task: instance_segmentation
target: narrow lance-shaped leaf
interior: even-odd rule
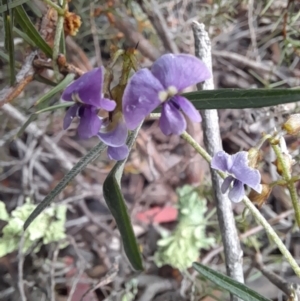
[[[36,4],[34,1],[29,1],[27,0],[26,5],[27,6],[30,8],[31,12],[35,14],[38,18],[42,18],[43,15],[40,9]]]
[[[253,89],[249,90],[233,89],[221,89],[217,90],[213,90],[199,91],[182,94],[192,102],[197,109],[226,109],[230,108],[234,109],[249,108],[257,108],[271,106],[288,103],[300,101],[300,89]]]
[[[43,200],[33,211],[25,222],[23,227],[25,231],[29,227],[31,223],[45,208],[51,204],[58,194],[62,192],[65,187],[80,173],[88,164],[94,160],[106,149],[106,145],[101,142],[93,148],[81,159],[79,161],[63,178],[57,185]]]
[[[63,90],[64,89],[74,80],[75,74],[69,73],[63,80],[52,89],[49,91],[43,96],[35,103],[35,106],[41,105],[42,103],[46,101],[52,97],[57,93]]]
[[[44,77],[39,74],[35,74],[34,76],[34,80],[36,80],[37,81],[53,87],[57,86],[57,82],[56,84],[55,82]]]
[[[0,5],[0,13],[6,12],[8,10],[14,8],[23,4],[29,1],[30,0],[15,0],[13,1],[9,1],[8,4],[4,4],[6,3]]]
[[[57,105],[46,108],[43,109],[43,105],[46,101],[51,99],[55,94],[66,88],[66,86],[72,82],[74,78],[75,74],[68,74],[63,80],[52,89],[49,91],[43,96],[35,103],[35,106],[38,106],[40,110],[30,115],[30,116],[27,120],[22,126],[16,135],[16,137],[18,137],[23,134],[23,133],[30,123],[34,121],[40,113],[43,113],[48,111],[52,111],[57,109],[64,108],[71,106],[74,103],[70,102],[67,102]]]
[[[8,9],[7,11],[3,13],[4,19],[3,17],[5,32],[5,48],[9,55],[10,78],[10,86],[14,85],[16,76],[15,75],[15,54],[14,47],[13,26],[13,11],[12,9]],[[6,2],[7,8],[8,6],[7,0],[5,0],[4,3]]]
[[[211,281],[220,287],[228,291],[232,294],[237,296],[245,301],[270,301],[270,300],[259,294],[255,291],[249,288],[245,285],[239,282],[234,280],[229,277],[218,272],[210,268],[199,263],[193,263],[194,269],[202,276]]]
[[[0,58],[4,60],[9,63],[9,55],[8,55],[0,49]],[[15,63],[16,67],[21,68],[22,66],[23,65],[19,62],[15,61]]]
[[[107,205],[111,212],[111,213],[115,220],[121,235],[123,243],[125,253],[132,266],[136,270],[143,270],[143,266],[140,253],[133,230],[125,201],[120,188],[120,183],[125,163],[127,159],[117,162],[105,180],[103,184],[103,195],[105,199]],[[131,149],[137,136],[140,127],[139,127],[129,135],[127,144],[129,149]]]
[[[35,44],[38,48],[42,50],[47,56],[51,58],[52,56],[52,50],[51,48],[41,36],[31,21],[23,7],[24,6],[18,6],[15,8],[16,16],[16,20],[22,29]]]
[[[28,43],[30,46],[35,47],[35,44],[33,40],[29,38],[29,36],[25,33],[16,27],[13,27],[13,32],[16,33],[17,37],[18,36]]]
[[[22,126],[16,135],[16,137],[20,137],[28,126],[29,126],[29,124],[35,120],[39,114],[52,111],[58,110],[58,109],[70,107],[70,106],[74,104],[71,102],[67,102],[63,103],[48,107],[38,111],[30,115],[30,116],[27,120]]]
[[[122,238],[124,249],[130,263],[135,270],[143,270],[143,267],[139,250],[131,223],[130,219],[124,199],[118,183],[114,175],[110,173],[104,182],[103,187],[103,194],[109,209],[111,213],[115,220]]]

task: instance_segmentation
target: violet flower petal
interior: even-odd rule
[[[110,112],[114,110],[116,107],[116,102],[114,100],[106,99],[108,98],[103,98],[102,97],[101,102],[100,108]]]
[[[101,125],[101,121],[94,108],[90,107],[83,107],[83,111],[81,116],[79,125],[77,130],[78,134],[81,139],[87,139],[93,136],[96,136],[99,131]]]
[[[194,106],[191,102],[184,97],[177,95],[179,96],[174,96],[172,99],[188,117],[194,122],[201,122],[202,119],[200,114],[199,112]]]
[[[230,172],[230,168],[232,167],[232,156],[231,156],[224,151],[218,151],[213,157],[211,163],[211,167],[220,171],[226,172]]]
[[[258,170],[252,168],[248,166],[248,153],[244,151],[243,152],[239,152],[233,155],[232,156],[232,162],[233,160],[232,166],[229,171],[232,174],[239,180],[253,189],[260,193],[262,189],[262,187],[260,184],[261,180],[261,176]]]
[[[245,192],[243,183],[240,181],[236,179],[235,178],[233,185],[233,187],[229,192],[228,196],[231,201],[235,203],[241,202],[244,196],[245,196]]]
[[[102,129],[100,127],[100,133],[99,131],[98,136],[106,145],[114,147],[118,147],[124,145],[126,141],[128,134],[128,130],[123,118],[124,117],[121,117],[116,120],[114,124],[110,123],[108,125],[106,130],[110,129],[108,130],[110,131],[104,131],[105,129],[106,128]]]
[[[160,82],[152,74],[148,69],[141,69],[132,76],[127,85],[124,92],[122,101],[124,118],[128,128],[131,130],[135,129],[147,115],[148,115],[161,103],[158,96],[159,92],[164,90],[164,89]]]
[[[171,86],[174,86],[180,91],[197,83],[205,81],[211,77],[211,73],[203,62],[194,56],[187,54],[165,54],[155,61],[151,68],[151,71],[156,78],[161,82],[165,89]]]
[[[232,181],[236,180],[233,178],[235,177],[229,176],[225,178],[221,186],[221,191],[223,194],[226,193],[226,192],[230,186],[232,182]]]
[[[107,152],[109,159],[118,161],[122,160],[126,158],[129,152],[128,146],[126,144],[119,147],[113,147],[109,146],[107,150]]]
[[[77,97],[79,101],[85,104],[91,105],[97,108],[102,108],[102,103],[106,106],[106,102],[102,100],[102,91],[104,75],[103,76],[104,71],[102,66],[101,68],[96,68],[90,71],[85,73],[76,80],[69,85],[64,91],[62,95],[62,99],[66,101],[74,101],[74,97]],[[110,101],[111,103],[109,107],[110,111],[114,109],[116,105],[114,101]]]
[[[169,135],[172,134],[179,135],[181,134],[185,131],[186,127],[186,121],[184,117],[180,111],[170,102],[165,102],[162,107],[161,116],[159,121],[159,125],[162,131],[165,135]]]
[[[66,130],[71,124],[75,116],[76,118],[77,114],[77,113],[80,107],[80,105],[79,104],[75,104],[71,106],[67,111],[63,121],[63,129]]]

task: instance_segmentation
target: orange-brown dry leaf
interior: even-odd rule
[[[64,27],[64,31],[66,36],[68,35],[75,36],[77,33],[82,23],[81,20],[80,16],[79,16],[74,13],[67,11],[65,12]]]

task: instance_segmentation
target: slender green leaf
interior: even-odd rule
[[[56,94],[64,89],[74,80],[75,74],[69,73],[63,80],[52,89],[49,91],[43,96],[35,103],[35,106],[39,105],[48,100]]]
[[[232,294],[237,296],[245,301],[270,301],[270,300],[259,294],[255,291],[249,288],[245,285],[232,279],[231,278],[216,271],[210,268],[199,263],[193,263],[194,268],[199,274],[208,279],[220,287],[228,291]]]
[[[300,101],[300,89],[253,89],[249,90],[231,89],[220,89],[218,90],[209,90],[192,92],[183,94],[184,96],[192,102],[197,109],[226,109],[230,108],[234,109],[247,108],[257,108],[271,106],[288,103]]]
[[[66,43],[64,31],[62,31],[61,36],[59,48],[60,50],[59,52],[63,54],[66,58]]]
[[[27,6],[28,6],[33,13],[39,18],[42,18],[43,15],[39,7],[33,2],[27,0],[26,5]]]
[[[9,9],[11,9],[21,5],[29,1],[30,0],[13,0],[8,2],[8,7],[7,4],[1,4],[0,7],[0,13],[6,12]]]
[[[8,55],[0,49],[0,59],[4,59],[3,60],[9,63],[9,55]],[[22,65],[21,63],[16,61],[15,64],[19,69],[20,67],[21,69]]]
[[[34,114],[38,115],[39,114],[47,112],[53,111],[64,108],[67,108],[75,104],[72,102],[64,102],[59,104],[58,104],[48,107],[47,107],[36,112]]]
[[[74,104],[71,102],[66,102],[62,103],[48,107],[31,114],[29,118],[27,120],[22,126],[16,135],[16,137],[20,137],[31,122],[32,122],[36,119],[39,114],[64,108],[70,107],[70,106]]]
[[[38,114],[59,109],[61,108],[65,108],[70,106],[74,103],[72,102],[67,102],[56,105],[49,107],[43,108],[44,103],[48,100],[49,100],[56,94],[65,88],[69,84],[73,81],[75,75],[73,74],[68,74],[63,80],[52,89],[50,90],[35,103],[35,107],[36,105],[40,110],[30,115],[30,116],[27,120],[22,126],[16,135],[16,137],[18,137],[23,134],[23,133],[30,123],[34,121],[37,117]]]
[[[121,184],[121,179],[123,172],[124,167],[127,160],[127,158],[117,162],[105,180],[103,184],[103,192],[104,198],[115,220],[121,235],[125,252],[129,261],[134,269],[139,271],[143,270],[143,266],[139,249],[135,237],[126,205],[125,201],[120,188]],[[136,130],[130,133],[127,143],[129,150],[131,149],[135,141],[139,131],[141,124]]]
[[[13,26],[13,10],[9,9],[4,13],[3,22],[4,20],[5,36],[5,48],[9,55],[10,78],[10,86],[14,85],[16,77],[15,70],[15,54],[14,47]],[[7,5],[7,4],[8,3],[4,4]],[[8,0],[4,1],[5,2]]]
[[[14,27],[13,30],[13,32],[17,33],[16,34],[30,45],[33,47],[35,47],[35,44],[33,40],[29,38],[29,36],[27,34],[20,30],[16,27]]]
[[[115,177],[112,170],[105,180],[103,184],[103,195],[110,211],[115,220],[122,238],[123,243],[125,252],[131,264],[135,270],[143,270],[143,267],[140,252],[136,240],[127,209],[123,196],[116,178]]]
[[[27,128],[30,123],[36,120],[37,116],[34,112],[33,114],[31,114],[27,120],[21,127],[15,136],[15,138],[17,138],[21,136],[24,132],[26,128]]]
[[[34,80],[35,80],[39,82],[43,83],[47,85],[55,87],[58,84],[38,74],[35,74],[34,76]]]
[[[94,160],[106,149],[106,145],[101,142],[93,148],[82,158],[79,161],[63,178],[58,184],[43,200],[33,211],[25,222],[23,227],[24,231],[28,228],[31,223],[46,207],[50,205],[59,193],[62,192],[65,187],[84,169],[88,164]]]
[[[16,16],[16,21],[20,26],[22,29],[35,44],[38,48],[42,50],[47,56],[51,58],[52,56],[52,50],[50,46],[46,43],[37,30],[31,21],[23,7],[24,6],[19,6],[15,8]]]
[[[0,58],[4,59],[5,61],[9,62],[9,55],[8,55],[0,49]]]

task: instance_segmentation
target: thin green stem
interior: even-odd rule
[[[54,39],[53,54],[52,58],[53,62],[53,69],[55,76],[56,80],[60,80],[61,76],[60,72],[59,71],[59,67],[57,63],[58,55],[59,55],[60,43],[63,29],[64,21],[64,13],[62,14],[58,14],[58,18],[57,23],[55,35]],[[63,13],[66,5],[66,0],[64,0],[62,8]],[[46,0],[49,1],[52,3],[54,3],[50,0]]]
[[[243,201],[245,205],[249,210],[255,218],[258,223],[264,228],[266,232],[273,241],[277,246],[280,251],[292,268],[296,275],[300,278],[300,268],[296,261],[284,244],[272,227],[262,215],[248,197],[243,197]]]
[[[48,5],[50,6],[58,12],[58,14],[63,16],[65,12],[65,10],[55,3],[50,0],[43,0],[43,2],[44,2]],[[65,7],[64,5],[63,7]]]
[[[300,226],[300,204],[298,201],[298,197],[295,185],[292,179],[291,173],[289,168],[288,163],[283,154],[280,148],[276,143],[276,145],[272,144],[272,147],[275,153],[279,163],[281,165],[282,169],[282,175],[287,184],[287,187],[289,191],[295,213],[295,218],[298,225],[299,228]]]
[[[295,260],[291,254],[272,227],[262,215],[252,202],[245,196],[242,201],[255,218],[258,223],[263,227],[269,236],[272,240],[277,246],[280,251],[292,268],[297,276],[300,278],[300,268]],[[210,155],[195,141],[193,137],[188,134],[185,132],[180,136],[189,143],[209,164],[212,159]],[[219,174],[222,178],[226,178],[226,174],[220,171]]]
[[[206,151],[206,150],[199,145],[194,139],[192,136],[191,136],[186,132],[185,132],[180,136],[189,143],[209,164],[211,162],[212,158]],[[224,179],[225,175],[224,172],[223,174],[222,172],[221,175]]]

